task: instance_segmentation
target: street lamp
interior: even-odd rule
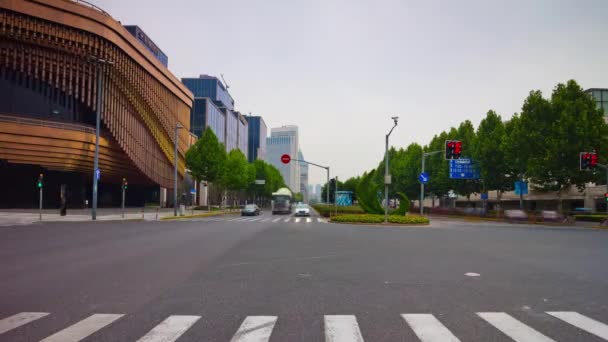
[[[98,180],[100,174],[99,167],[99,147],[100,125],[100,121],[101,113],[103,109],[102,105],[103,99],[103,80],[105,68],[106,65],[113,65],[114,63],[110,61],[93,56],[89,56],[89,60],[97,66],[97,85],[96,118],[96,126],[95,133],[96,131],[95,145],[94,162],[93,179],[92,210],[91,214],[92,216],[92,220],[96,220]]]
[[[178,130],[181,128],[185,128],[178,122],[175,127],[175,136],[174,165],[174,216],[177,216],[177,189],[178,179],[177,181],[178,175]]]
[[[389,198],[388,191],[388,187],[391,182],[389,174],[389,155],[388,151],[389,141],[389,137],[392,132],[398,123],[398,116],[390,117],[394,121],[394,125],[386,136],[385,143],[385,175],[384,179],[385,187],[385,209],[384,222],[387,223],[388,221],[388,204]]]

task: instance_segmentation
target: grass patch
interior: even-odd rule
[[[220,216],[225,215],[236,214],[239,212],[234,212],[230,213],[226,212],[213,212],[209,213],[204,213],[191,215],[177,216],[166,216],[161,218],[161,220],[176,220],[183,219],[198,218],[205,217]]]
[[[344,215],[333,216],[331,219],[332,222],[347,223],[363,223],[378,224],[384,222],[384,215],[366,214],[342,214]],[[428,224],[429,220],[427,217],[415,215],[402,216],[394,215],[389,215],[388,220],[389,223],[398,224]]]

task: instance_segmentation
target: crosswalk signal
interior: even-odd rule
[[[41,173],[40,172],[37,183],[37,187],[40,189],[42,189],[44,185],[43,182],[43,174]]]
[[[608,204],[608,193],[606,193],[604,194],[605,200]]]
[[[445,145],[445,159],[448,160],[454,159],[458,159],[461,157],[462,151],[462,142],[458,140],[446,140]]]
[[[597,165],[598,159],[598,155],[594,152],[581,152],[580,155],[579,162],[580,166],[580,170],[589,170],[594,169]]]
[[[123,178],[122,183],[123,189],[126,190],[127,190],[128,186],[128,182],[127,182],[126,178]]]

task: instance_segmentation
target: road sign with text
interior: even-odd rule
[[[470,158],[459,158],[461,159],[450,160],[449,171],[449,179],[479,179],[480,175],[479,170],[474,160]]]

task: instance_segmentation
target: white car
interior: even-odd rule
[[[310,216],[310,208],[308,205],[299,203],[301,204],[297,204],[295,208],[295,216]]]

